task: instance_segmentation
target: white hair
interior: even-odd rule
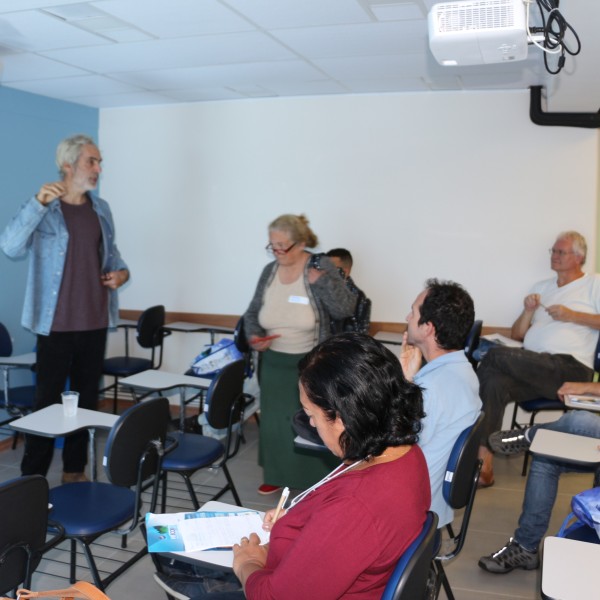
[[[563,231],[557,236],[556,240],[569,240],[572,244],[572,251],[576,254],[582,257],[582,265],[584,264],[586,259],[587,253],[587,243],[583,235],[575,231]]]
[[[64,178],[65,174],[63,167],[66,164],[73,166],[78,160],[81,154],[83,147],[87,145],[91,145],[96,147],[95,141],[89,136],[82,134],[76,134],[61,141],[58,146],[56,152],[56,163],[61,177]]]

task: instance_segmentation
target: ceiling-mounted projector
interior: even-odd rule
[[[517,61],[527,59],[528,39],[526,25],[525,5],[522,0],[459,0],[459,1],[435,4],[428,15],[429,42],[431,51],[438,63],[448,66],[476,65]]]

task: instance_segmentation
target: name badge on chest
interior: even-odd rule
[[[289,296],[288,301],[290,303],[306,305],[310,304],[309,303],[309,298],[304,296],[300,296],[293,295]]]

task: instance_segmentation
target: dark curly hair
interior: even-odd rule
[[[421,420],[424,416],[421,388],[405,379],[399,360],[391,351],[368,335],[356,333],[343,333],[329,338],[317,346],[299,362],[300,382],[309,400],[323,410],[327,418],[332,421],[339,416],[345,428],[339,440],[345,460],[367,459],[379,455],[389,446],[412,445],[418,443],[418,435],[421,430]]]
[[[451,281],[440,281],[433,278],[426,281],[427,293],[420,308],[420,314],[419,325],[430,322],[434,325],[436,334],[435,339],[440,348],[448,350],[458,350],[464,348],[469,333],[474,323],[475,313],[473,300],[466,290],[459,284]]]

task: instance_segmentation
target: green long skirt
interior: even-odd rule
[[[311,486],[340,464],[341,460],[330,453],[295,448],[293,442],[295,435],[291,425],[292,417],[301,406],[299,400],[298,375],[298,363],[304,354],[288,354],[267,350],[260,357],[259,379],[261,392],[260,398],[261,410],[259,448],[259,463],[264,469],[264,484],[283,486],[302,490]]]

